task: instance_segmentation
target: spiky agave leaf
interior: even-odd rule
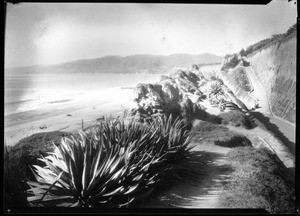
[[[101,145],[96,152],[97,157],[93,157],[91,154],[91,148],[95,147],[88,139],[88,138],[81,133],[81,141],[80,145],[76,145],[73,140],[65,140],[59,149],[62,155],[61,161],[53,156],[48,156],[42,159],[42,160],[46,162],[46,167],[43,168],[38,166],[34,166],[37,171],[40,181],[36,183],[28,182],[28,183],[32,188],[27,192],[31,192],[34,196],[27,199],[31,203],[40,201],[44,203],[47,202],[55,201],[57,206],[64,206],[64,202],[72,197],[77,196],[77,201],[73,203],[69,203],[68,206],[78,206],[81,202],[83,206],[87,202],[88,192],[94,190],[93,186],[97,185],[96,181],[107,180],[103,184],[111,188],[115,185],[111,182],[115,180],[120,180],[120,173],[124,173],[123,170],[117,168],[124,164],[125,159],[128,159],[129,150],[127,149],[121,154],[113,154],[114,150],[119,150],[119,148],[106,149],[111,150],[106,156],[101,158],[101,152],[103,149],[103,145]],[[67,171],[64,178],[69,177],[67,183],[69,187],[61,188],[67,190],[60,194],[62,198],[55,196],[54,189],[59,186],[50,185],[53,180],[56,183],[63,180],[62,175],[57,173],[61,170]],[[111,200],[111,196],[120,196],[120,186],[119,189],[107,190],[106,195],[110,196],[106,201]],[[75,159],[78,158],[78,153],[84,159],[79,161],[83,162],[83,170],[77,170],[81,167],[76,163]],[[81,187],[79,187],[78,181],[79,173],[82,173],[81,180]],[[56,174],[60,175],[58,180]],[[66,185],[66,178],[65,180],[63,185]],[[74,191],[68,191],[72,188]],[[91,168],[94,171],[90,172]],[[100,178],[97,178],[97,173]],[[45,197],[48,199],[41,199]],[[49,192],[49,195],[45,195]]]
[[[61,145],[57,146],[58,155],[50,155],[42,159],[46,164],[45,168],[35,166],[36,171],[37,182],[27,182],[32,188],[27,192],[34,196],[27,198],[32,203],[42,203],[51,204],[57,206],[68,206],[70,207],[107,205],[114,206],[127,206],[149,195],[156,185],[165,175],[164,173],[169,170],[171,165],[167,160],[170,155],[183,151],[187,151],[187,147],[188,137],[181,120],[177,117],[174,121],[170,115],[170,117],[163,116],[149,124],[141,124],[132,120],[127,124],[119,119],[114,119],[110,118],[103,121],[89,134],[79,130],[80,137],[76,140],[74,137],[62,139]]]

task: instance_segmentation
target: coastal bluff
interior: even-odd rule
[[[183,117],[187,123],[192,123],[194,119],[219,121],[216,115],[232,110],[236,110],[247,113],[248,111],[247,106],[235,96],[231,90],[221,80],[217,80],[210,78],[205,78],[196,65],[192,65],[191,67],[182,69],[180,68],[173,71],[166,75],[162,75],[159,82],[151,84],[140,84],[136,86],[134,102],[136,103],[136,108],[131,109],[130,114],[141,121],[147,121],[153,116],[165,114]]]

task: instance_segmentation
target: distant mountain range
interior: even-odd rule
[[[162,71],[167,70],[172,67],[176,66],[181,67],[189,66],[192,64],[208,64],[221,63],[223,58],[223,57],[208,53],[196,55],[184,54],[174,54],[167,56],[151,55],[143,54],[133,55],[124,57],[118,56],[106,56],[101,58],[91,59],[85,59],[68,62],[54,65],[39,65],[24,67],[6,68],[6,71],[10,73],[40,73],[44,72],[57,73],[74,73],[79,72],[106,73],[158,73]]]

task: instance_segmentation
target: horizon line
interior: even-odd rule
[[[185,53],[175,53],[167,55],[161,55],[149,54],[143,53],[145,54],[140,54],[124,55],[126,56],[120,55],[105,55],[100,57],[92,58],[88,58],[76,59],[64,62],[51,64],[39,64],[19,66],[15,66],[5,67],[5,62],[4,65],[4,69],[12,69],[21,68],[36,67],[40,66],[43,67],[56,66],[68,63],[77,62],[77,61],[94,60],[99,59],[107,57],[119,57],[124,58],[132,56],[144,55],[153,56],[161,56],[166,57],[174,55],[189,55],[194,56],[207,54],[214,55],[218,57],[222,57],[222,58],[226,55],[217,55],[212,53],[206,52],[202,53],[195,54]]]

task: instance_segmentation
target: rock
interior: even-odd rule
[[[200,79],[194,72],[188,71],[178,70],[167,75],[162,76],[160,82],[153,84],[140,84],[135,88],[135,92],[136,96],[134,100],[137,104],[137,108],[131,110],[131,115],[135,115],[138,113],[142,114],[142,118],[156,114],[160,114],[164,113],[168,115],[171,114],[174,116],[182,115],[183,110],[191,110],[193,102],[199,101],[205,95],[198,89],[198,83]],[[183,111],[186,113],[188,111]],[[189,119],[191,117],[186,117]]]

